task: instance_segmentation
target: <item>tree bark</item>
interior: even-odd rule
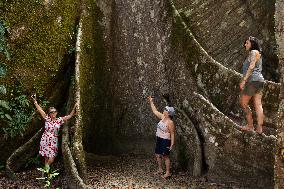
[[[277,132],[276,134],[277,140],[277,144],[275,152],[275,167],[274,171],[275,189],[279,189],[284,188],[284,36],[284,11],[283,13],[284,7],[284,1],[282,0],[277,0],[275,6],[276,11],[275,12],[275,35],[277,43],[277,47],[281,77],[281,83],[280,100],[278,112]]]
[[[240,132],[240,126],[229,118],[230,113],[241,114],[240,109],[237,105],[241,74],[225,67],[210,56],[195,37],[183,19],[172,0],[150,1],[146,3],[139,1],[133,3],[117,0],[110,6],[101,1],[100,7],[105,7],[105,12],[101,11],[99,6],[94,5],[97,12],[89,17],[94,31],[90,34],[91,42],[82,37],[81,31],[87,26],[83,21],[90,12],[81,15],[77,35],[75,63],[75,83],[67,84],[69,88],[67,103],[67,113],[71,110],[76,100],[79,104],[74,122],[70,121],[63,125],[62,148],[65,171],[69,188],[92,188],[86,184],[86,169],[85,154],[82,142],[83,133],[86,126],[82,120],[82,115],[86,107],[93,108],[93,103],[88,104],[86,97],[96,103],[103,97],[106,104],[95,110],[94,118],[87,120],[86,116],[94,116],[85,114],[85,119],[92,124],[96,123],[94,132],[97,137],[102,137],[95,132],[110,133],[114,142],[117,136],[133,137],[141,133],[146,136],[150,132],[136,125],[145,125],[153,120],[145,116],[147,109],[144,97],[157,89],[156,100],[162,102],[159,93],[170,93],[174,97],[173,104],[177,110],[176,122],[177,126],[178,144],[174,154],[178,162],[195,176],[206,174],[211,181],[228,182],[232,181],[241,182],[248,187],[273,188],[273,174],[279,189],[283,186],[283,161],[281,153],[283,149],[283,103],[278,107],[278,98],[280,90],[280,85],[266,80],[263,98],[267,118],[266,123],[272,124],[273,129],[277,128],[278,142],[275,137],[246,132]],[[11,175],[21,166],[16,163],[16,157],[34,148],[29,141],[26,145],[16,150],[7,162],[7,172]],[[86,58],[94,49],[98,51],[94,53],[94,60],[89,60],[89,65],[82,65],[82,59]],[[103,70],[103,75],[96,75],[92,85],[87,77],[94,73],[88,69],[93,66],[96,74]],[[111,85],[104,74],[108,72],[110,67]],[[98,142],[103,142],[97,138],[90,143],[99,147]],[[154,32],[146,30],[153,25],[159,28]],[[84,66],[88,66],[83,78],[80,74]],[[152,13],[147,10],[144,5],[155,8]],[[104,93],[108,88],[112,94],[106,97]],[[108,40],[112,42],[109,44],[97,44]],[[110,124],[107,128],[97,123]],[[133,19],[124,17],[129,14],[133,15]],[[276,126],[275,120],[278,115],[280,119]],[[88,90],[94,85],[97,91]],[[274,150],[277,143],[277,153],[274,157]],[[107,118],[96,117],[99,113]],[[151,42],[142,42],[149,37]],[[157,61],[156,65],[147,62]],[[110,108],[112,112],[104,115]],[[141,22],[141,18],[146,19],[145,23]],[[104,18],[104,14],[108,14],[109,18]],[[158,54],[153,54],[154,50],[158,50]],[[110,145],[110,151],[116,143]],[[103,92],[99,91],[100,87],[104,88]],[[103,54],[104,47],[108,51]],[[35,141],[35,135],[30,141]],[[127,141],[128,147],[133,147]],[[162,45],[166,49],[163,53]],[[154,18],[149,19],[148,14]],[[161,84],[165,88],[159,88]],[[84,94],[92,91],[92,94]]]

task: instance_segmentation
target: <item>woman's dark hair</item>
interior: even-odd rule
[[[166,101],[168,105],[169,106],[173,106],[172,99],[172,98],[169,93],[166,93],[162,95],[163,97]],[[172,121],[174,117],[175,116],[170,115],[169,116]]]
[[[251,44],[251,46],[250,50],[258,50],[261,54],[262,52],[262,48],[261,48],[259,40],[255,37],[250,36],[247,40],[249,40]]]
[[[57,111],[55,107],[49,107],[48,110],[48,114],[50,114],[50,112],[52,109],[56,111]]]

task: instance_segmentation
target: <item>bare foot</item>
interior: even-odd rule
[[[167,173],[163,175],[162,178],[167,179],[169,179],[171,176],[171,174]]]
[[[242,126],[241,129],[243,131],[254,131],[254,127],[249,126],[245,125],[247,126]]]
[[[154,172],[154,175],[158,175],[163,173],[163,170],[161,169],[157,170],[159,171]]]
[[[258,134],[262,134],[262,126],[257,126],[256,131]]]

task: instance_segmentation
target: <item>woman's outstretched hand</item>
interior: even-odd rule
[[[75,109],[79,106],[79,102],[76,102],[74,105],[74,109]]]
[[[77,115],[77,107],[79,107],[79,102],[76,102],[74,105],[73,109],[74,111],[74,115]]]
[[[36,100],[36,94],[32,94],[34,95],[31,95],[31,97],[35,104]]]
[[[150,104],[153,100],[154,99],[150,96],[147,96],[149,97],[147,98]]]

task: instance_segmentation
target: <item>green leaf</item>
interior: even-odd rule
[[[58,173],[52,173],[52,177],[53,175],[54,177],[60,174]]]
[[[5,114],[5,117],[11,121],[12,121],[12,117],[8,114]]]
[[[46,182],[45,180],[46,183],[44,187],[49,187],[51,183],[51,182],[47,180]]]
[[[4,52],[4,53],[8,61],[9,60],[11,59],[11,56],[8,50],[6,48]]]
[[[3,52],[7,59],[10,60],[10,54],[7,49],[7,45],[6,42],[5,35],[7,32],[8,27],[7,27],[6,23],[2,20],[0,20],[0,52]]]
[[[48,178],[46,177],[40,177],[35,179],[39,180],[44,180]]]
[[[4,100],[0,100],[0,107],[2,107],[8,110],[12,109],[11,108],[9,105],[9,102],[8,102]]]
[[[55,169],[57,170],[52,171],[52,173],[58,172],[60,169]]]
[[[46,170],[42,168],[38,168],[36,169],[42,172],[46,172]]]
[[[0,78],[5,76],[7,72],[7,68],[6,65],[0,62]]]
[[[6,94],[7,91],[5,86],[4,85],[0,85],[0,94]]]

